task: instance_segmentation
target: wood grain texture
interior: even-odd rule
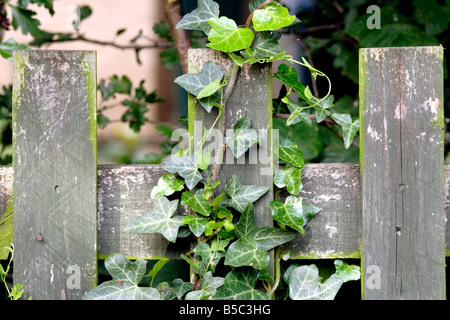
[[[252,127],[266,139],[267,146],[272,146],[272,72],[270,64],[256,64],[251,66],[246,64],[240,69],[231,95],[226,104],[224,113],[225,119],[225,130],[232,130],[236,122],[243,117],[248,117],[251,121]],[[255,203],[255,224],[263,226],[272,226],[273,222],[270,211],[267,210],[269,202],[273,200],[273,150],[269,147],[267,151],[254,145],[247,152],[238,159],[234,158],[229,147],[227,147],[220,170],[219,180],[222,182],[218,189],[221,193],[225,185],[235,174],[244,185],[268,186],[270,190]],[[225,75],[233,68],[234,64],[228,56],[216,50],[204,49],[190,49],[188,58],[189,73],[198,73],[207,61],[213,61]],[[196,104],[190,95],[189,108],[189,118],[190,132],[194,139],[194,144],[201,139],[202,130],[203,126],[208,129],[212,126],[218,114],[218,109],[214,107],[211,113],[206,112],[200,104]],[[222,119],[220,119],[215,127],[220,130]],[[231,83],[230,76],[226,82]]]
[[[23,284],[25,292],[24,298],[31,296],[35,299],[81,299],[84,294],[97,285],[97,203],[96,112],[96,51],[58,51],[28,50],[14,52],[13,92],[14,158],[13,164],[14,172],[13,198],[15,259],[14,264],[14,282]]]
[[[388,48],[360,49],[360,90],[362,197],[362,274],[364,299],[445,299],[445,221],[444,164],[443,151],[444,143],[443,96],[443,47],[411,47],[407,48]],[[379,274],[379,286],[375,280],[375,269]]]
[[[361,227],[360,174],[358,164],[306,164],[302,174],[303,189],[300,195],[304,198],[304,202],[318,206],[322,211],[308,223],[305,229],[305,236],[300,235],[283,248],[283,254],[288,254],[291,259],[360,258]],[[130,257],[156,258],[162,256],[179,260],[180,254],[189,250],[192,243],[178,239],[175,245],[156,235],[149,235],[124,233],[123,229],[127,223],[151,210],[150,192],[164,172],[160,165],[98,165],[98,258],[102,259],[111,253],[118,252]],[[0,208],[6,208],[12,193],[13,167],[0,167]],[[445,203],[446,221],[450,220],[450,164],[445,165]],[[450,256],[450,225],[446,223],[446,256]],[[278,199],[283,199],[288,195],[281,193]],[[180,215],[185,210],[180,207]]]

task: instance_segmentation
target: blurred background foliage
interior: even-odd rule
[[[343,1],[279,0],[301,19],[301,24],[295,29],[285,30],[283,37],[298,47],[298,55],[304,56],[313,66],[327,74],[331,80],[336,111],[358,117],[358,49],[366,47],[425,46],[441,45],[445,48],[449,42],[450,0],[376,1],[352,0]],[[301,123],[287,127],[284,119],[275,118],[274,127],[280,130],[280,136],[291,136],[298,144],[308,162],[359,162],[358,137],[353,146],[346,150],[339,135],[339,128],[330,126],[325,123],[309,127]],[[120,105],[126,107],[120,121],[128,123],[133,132],[138,132],[144,124],[151,121],[145,116],[152,104],[164,100],[156,91],[148,92],[144,89],[143,83],[132,84],[126,75],[121,77],[114,75],[108,79],[101,81],[98,86],[101,102],[98,107],[98,126],[104,128],[111,122],[104,112],[115,105],[108,105],[108,98],[121,96]],[[78,33],[53,33],[41,30],[37,20],[33,18],[31,4],[43,6],[52,12],[52,0],[17,1],[13,6],[11,1],[0,0],[0,28],[10,27],[26,29],[35,38],[28,44],[32,47],[39,47],[49,43],[82,40],[86,36]],[[175,143],[169,140],[172,129],[186,125],[184,116],[180,122],[172,124],[159,124],[155,127],[166,140],[160,146],[159,152],[150,153],[137,159],[131,155],[134,140],[125,141],[124,145],[107,144],[106,148],[102,148],[103,157],[114,163],[160,163],[170,152]],[[0,164],[10,164],[12,159],[11,86],[4,86],[0,91]],[[161,63],[168,69],[179,69],[179,62],[170,27],[166,20],[154,25],[153,30],[159,37],[160,47],[167,47],[160,54]],[[221,2],[221,14],[231,17],[238,21],[247,15],[243,10],[243,1],[230,1]],[[367,12],[368,5],[377,5],[380,9],[380,29],[368,29],[367,21],[373,12]],[[450,118],[449,86],[447,61],[445,57],[445,115]],[[200,32],[190,32],[192,47],[205,47],[207,41]],[[88,4],[79,11],[79,24],[93,13]],[[196,8],[196,1],[183,1],[185,14]],[[318,95],[323,96],[328,89],[326,83],[319,82],[316,87]],[[131,50],[138,39],[145,36],[141,31],[129,41]],[[4,4],[15,7],[13,17],[7,17]],[[306,84],[311,85],[311,77],[305,72],[301,72],[300,76]],[[139,63],[139,53],[146,48],[135,46],[136,58]],[[177,107],[181,115],[186,113],[186,103]],[[117,29],[116,36],[122,34],[126,29]],[[447,141],[446,154],[450,146]],[[181,90],[180,95],[187,96]]]

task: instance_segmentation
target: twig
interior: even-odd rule
[[[345,23],[342,21],[335,24],[326,25],[322,25],[308,28],[306,29],[300,30],[293,32],[297,35],[301,35],[308,34],[319,31],[326,30],[332,30],[337,29]]]
[[[192,46],[189,35],[188,31],[184,29],[177,29],[176,27],[177,23],[181,20],[183,13],[183,9],[182,5],[181,0],[163,0],[163,3],[165,14],[171,28],[175,44],[183,71],[184,74],[188,73],[188,51]]]

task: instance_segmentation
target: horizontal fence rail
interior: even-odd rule
[[[360,258],[361,221],[360,178],[360,168],[358,164],[306,164],[302,174],[303,189],[300,194],[306,203],[313,204],[321,208],[320,213],[311,220],[305,228],[305,236],[299,235],[297,239],[284,248],[284,253],[295,259]],[[149,212],[151,208],[150,192],[164,172],[160,165],[98,165],[98,252],[100,260],[114,252],[121,253],[131,258],[136,257],[150,258],[164,257],[179,259],[181,253],[185,253],[190,245],[180,241],[176,244],[170,243],[158,234],[136,234],[124,232],[124,228],[128,223]],[[5,215],[12,193],[13,167],[0,167],[0,209]],[[445,204],[447,221],[450,217],[450,163],[445,168]],[[450,258],[450,225],[446,223],[446,256]],[[280,200],[288,195],[282,193],[279,196]],[[12,224],[8,228],[12,231]],[[3,255],[0,259],[7,258]]]

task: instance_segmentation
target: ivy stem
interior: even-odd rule
[[[226,77],[230,76],[230,80],[224,94],[222,90],[222,97],[221,101],[222,109],[222,120],[219,124],[219,129],[222,133],[222,137],[226,136],[225,135],[226,125],[226,116],[225,107],[234,89],[237,79],[238,73],[240,69],[238,65],[234,65],[234,66],[229,72]],[[226,147],[226,143],[223,143],[222,146],[217,149],[216,154],[215,162],[214,162],[211,174],[212,174],[212,182],[214,183],[218,178]]]
[[[281,246],[279,246],[276,248],[274,260],[275,260],[274,280],[275,280],[271,290],[268,293],[271,300],[274,300],[275,298],[275,292],[277,288],[279,285],[281,277],[280,267],[280,263],[281,259],[280,254]]]

